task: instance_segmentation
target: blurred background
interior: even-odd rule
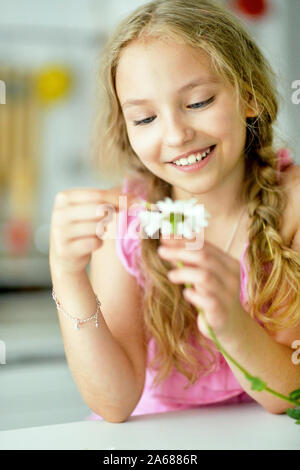
[[[90,143],[94,116],[96,111],[97,75],[99,60],[104,42],[117,23],[133,9],[146,2],[142,0],[52,0],[0,0],[0,430],[77,421],[84,419],[90,411],[81,398],[67,365],[55,306],[51,296],[51,282],[48,259],[50,220],[56,192],[76,187],[109,188],[113,182],[104,180],[92,164]],[[287,142],[298,164],[300,163],[300,142],[299,138],[300,106],[292,102],[292,83],[300,79],[299,32],[300,0],[223,0],[246,25],[270,61],[278,76],[278,86],[282,97],[279,117],[276,128],[279,141]]]

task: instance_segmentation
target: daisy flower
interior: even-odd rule
[[[157,202],[154,206],[157,209],[153,210],[140,211],[138,215],[142,227],[147,235],[151,237],[156,233],[160,232],[163,236],[168,236],[172,234],[179,236],[183,236],[188,239],[192,239],[194,237],[194,233],[198,233],[202,227],[205,227],[209,224],[207,219],[211,216],[205,209],[203,204],[197,204],[197,200],[195,198],[188,200],[180,200],[174,201],[167,196],[165,199]],[[152,205],[146,202],[142,202],[146,209],[151,209]]]

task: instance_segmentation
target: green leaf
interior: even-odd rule
[[[286,414],[292,418],[300,421],[300,408],[290,408],[286,410]]]
[[[298,389],[293,391],[289,394],[289,398],[293,399],[291,400],[296,400],[300,398],[300,389]]]
[[[295,424],[300,425],[300,420],[297,420],[295,423]]]
[[[261,391],[265,389],[267,385],[266,384],[266,383],[261,380],[261,379],[257,377],[253,377],[250,379],[251,383],[251,389],[254,390]]]

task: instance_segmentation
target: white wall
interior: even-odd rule
[[[58,191],[69,188],[86,186],[107,187],[106,181],[101,181],[98,175],[93,175],[89,165],[90,151],[89,143],[94,109],[98,63],[101,51],[102,41],[112,30],[121,19],[138,6],[147,2],[139,0],[0,0],[0,62],[8,62],[38,68],[51,62],[62,63],[72,70],[75,85],[70,99],[63,100],[50,107],[44,112],[42,125],[43,139],[43,146],[40,158],[40,189],[36,228],[36,250],[47,253],[50,217],[55,195]],[[283,98],[281,105],[277,126],[278,136],[287,141],[295,150],[298,163],[300,163],[299,126],[299,117],[300,106],[293,105],[291,101],[291,84],[293,80],[300,79],[297,36],[300,5],[299,0],[270,0],[272,10],[268,16],[259,22],[242,19],[270,61],[279,77],[278,85]]]
[[[135,0],[118,1],[92,0],[52,0],[0,0],[0,61],[27,67],[39,68],[50,63],[60,63],[70,68],[74,78],[74,88],[70,99],[63,100],[46,109],[43,116],[43,126],[44,132],[41,165],[41,178],[43,182],[41,189],[40,209],[38,217],[40,222],[48,221],[54,196],[57,192],[68,187],[105,184],[92,175],[88,163],[90,149],[89,144],[95,98],[98,61],[101,51],[102,37],[106,36],[118,21],[131,10],[144,2]]]
[[[276,131],[278,138],[286,141],[291,148],[295,150],[295,156],[299,164],[300,162],[299,119],[295,120],[296,113],[300,111],[300,106],[296,109],[291,100],[292,91],[291,86],[292,81],[297,79],[296,68],[300,79],[300,64],[299,55],[297,52],[296,32],[298,32],[298,25],[300,10],[300,4],[299,0],[269,0],[270,9],[266,16],[261,20],[257,22],[243,17],[242,19],[249,30],[271,64],[277,76],[279,93],[281,97],[279,105],[279,110],[278,121],[274,127]],[[300,38],[298,33],[298,41]]]

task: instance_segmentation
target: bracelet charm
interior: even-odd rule
[[[101,303],[96,295],[95,294],[96,299],[97,307],[95,314],[94,314],[89,317],[85,319],[79,319],[77,318],[72,316],[63,309],[60,303],[57,299],[54,290],[54,288],[52,288],[52,296],[54,300],[59,311],[61,311],[64,315],[65,316],[70,319],[74,322],[74,328],[75,330],[79,330],[80,324],[85,323],[93,319],[95,319],[95,325],[97,329],[98,327],[98,316],[100,309]]]

